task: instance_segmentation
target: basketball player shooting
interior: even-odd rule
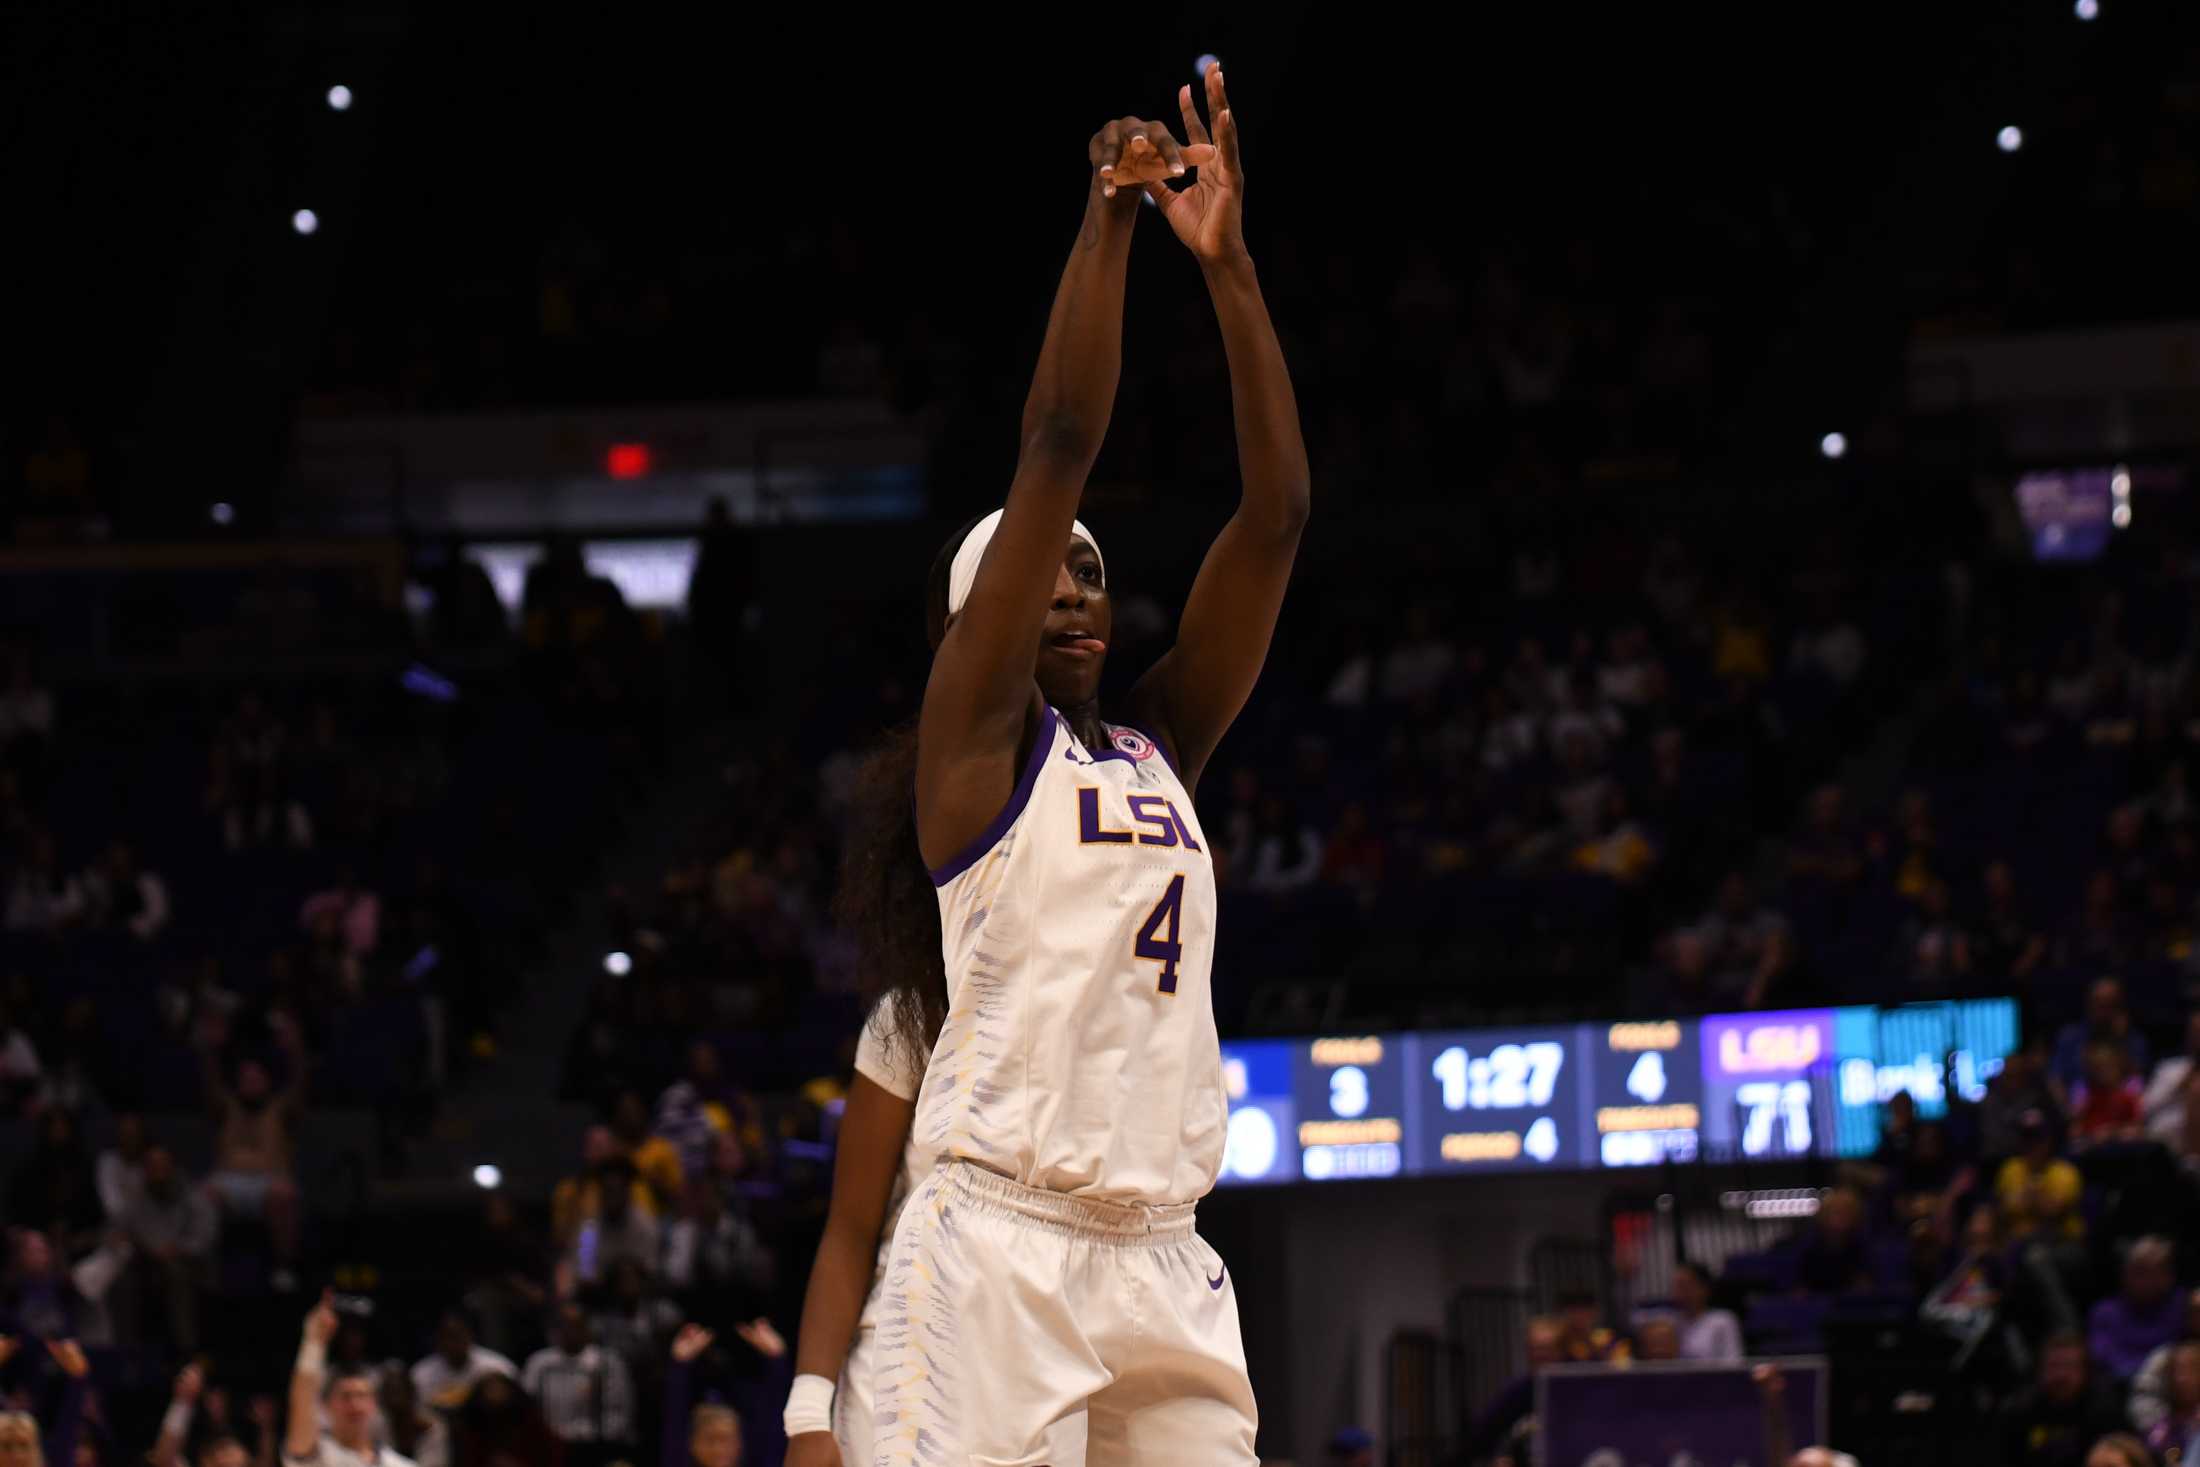
[[[1215,935],[1215,878],[1191,792],[1260,674],[1309,508],[1309,475],[1291,384],[1242,233],[1244,182],[1238,131],[1218,66],[1204,78],[1212,138],[1187,87],[1178,96],[1187,140],[1137,118],[1109,124],[1089,142],[1085,218],[1058,288],[1023,416],[1021,452],[1005,505],[953,538],[934,567],[926,617],[936,652],[913,742],[914,830],[907,781],[882,795],[899,806],[871,847],[850,850],[856,879],[875,883],[857,939],[892,971],[925,926],[942,964],[900,962],[881,1007],[925,1058],[906,1145],[928,1164],[899,1212],[870,1305],[874,1467],[1253,1464],[1255,1419],[1229,1271],[1194,1229],[1194,1206],[1216,1181],[1227,1117],[1209,982]],[[1111,584],[1098,540],[1076,515],[1116,397],[1127,256],[1144,192],[1201,266],[1225,341],[1242,476],[1241,503],[1209,549],[1188,597],[1176,643],[1133,687],[1116,722],[1096,702],[1111,629]],[[838,1455],[825,1431],[798,1434],[790,1460],[811,1467]],[[933,899],[898,899],[924,868]],[[845,1303],[834,1307],[841,1342],[855,1324]]]

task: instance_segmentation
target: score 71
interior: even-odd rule
[[[1785,1143],[1779,1155],[1808,1155],[1812,1144],[1810,1084],[1805,1080],[1793,1080],[1784,1082],[1766,1081],[1750,1082],[1736,1087],[1736,1101],[1748,1111],[1741,1145],[1745,1156],[1764,1156],[1771,1151],[1772,1133],[1776,1121],[1784,1123]]]

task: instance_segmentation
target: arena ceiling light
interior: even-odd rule
[[[2088,22],[2096,19],[2099,13],[2099,5],[2098,0],[2075,0],[2074,13],[2078,20]]]
[[[2005,125],[1997,133],[1996,142],[1999,149],[2005,153],[2015,153],[2023,146],[2023,135],[2021,129],[2014,125]]]
[[[1845,456],[1848,448],[1848,441],[1842,431],[1827,432],[1821,439],[1819,447],[1823,456],[1830,460],[1838,460]]]
[[[352,104],[353,94],[348,86],[338,84],[330,87],[326,94],[326,102],[330,109],[340,112],[348,110]]]
[[[309,236],[315,233],[319,225],[317,214],[313,210],[301,208],[295,211],[291,218],[292,229],[300,236]]]
[[[494,1190],[501,1186],[503,1178],[500,1168],[490,1163],[481,1163],[473,1169],[472,1178],[476,1186],[484,1190]]]
[[[1210,69],[1220,65],[1219,57],[1211,53],[1204,53],[1195,60],[1194,67],[1195,75],[1204,81]]]
[[[613,977],[623,977],[631,973],[633,965],[631,956],[623,951],[613,951],[606,954],[603,962],[604,972]]]

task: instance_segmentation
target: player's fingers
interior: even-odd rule
[[[1217,121],[1218,129],[1220,115],[1229,105],[1225,90],[1225,83],[1222,66],[1218,63],[1209,68],[1205,80],[1209,116]]]
[[[1196,168],[1212,162],[1217,157],[1217,149],[1210,143],[1193,143],[1183,147],[1180,152],[1181,161],[1189,168]]]
[[[1166,176],[1182,176],[1187,170],[1187,165],[1181,160],[1181,150],[1179,144],[1163,123],[1155,122],[1147,125],[1145,134],[1149,144],[1157,156],[1156,161]]]
[[[1180,87],[1178,98],[1187,141],[1194,146],[1210,142],[1209,135],[1201,120],[1192,95],[1192,88],[1188,84]]]
[[[1121,122],[1111,121],[1105,125],[1101,131],[1099,141],[1098,170],[1103,182],[1104,192],[1112,197],[1114,189],[1113,176],[1120,161],[1123,148],[1123,135]]]
[[[1242,173],[1237,130],[1233,110],[1226,107],[1216,114],[1216,135],[1222,164],[1232,178],[1241,177]]]
[[[1144,184],[1143,190],[1149,202],[1162,209],[1169,207],[1174,195],[1164,182],[1156,180]]]

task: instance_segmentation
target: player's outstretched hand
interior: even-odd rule
[[[786,1467],[844,1467],[835,1437],[829,1432],[805,1432],[789,1438],[784,1462]]]
[[[1222,67],[1211,64],[1204,79],[1208,113],[1213,125],[1212,141],[1201,119],[1189,85],[1180,89],[1178,100],[1190,146],[1183,151],[1188,154],[1204,147],[1207,155],[1192,186],[1178,192],[1157,179],[1143,183],[1148,197],[1158,206],[1176,234],[1203,264],[1226,261],[1245,254],[1242,226],[1243,176],[1236,120],[1226,95]]]
[[[1096,172],[1104,197],[1115,198],[1120,190],[1143,187],[1167,178],[1184,176],[1189,169],[1202,166],[1214,156],[1214,148],[1202,137],[1190,146],[1180,145],[1164,124],[1128,117],[1108,122],[1088,143],[1088,161]]]

